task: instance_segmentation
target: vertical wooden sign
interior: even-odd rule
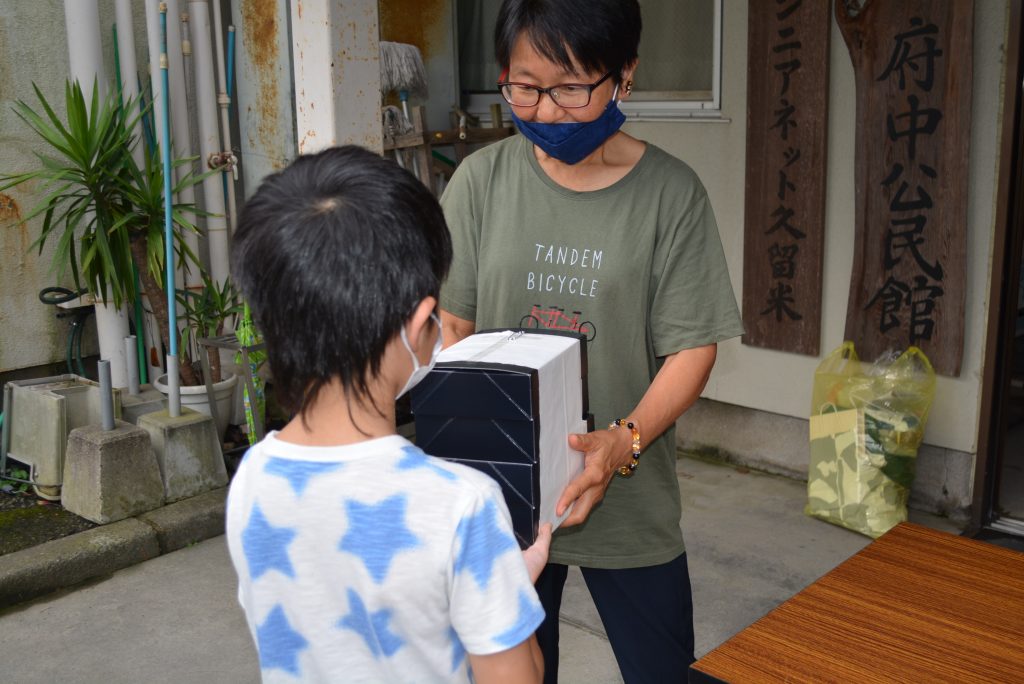
[[[836,0],[836,17],[854,63],[856,86],[855,250],[846,324],[846,339],[854,341],[861,358],[872,359],[886,351],[914,345],[922,349],[940,374],[959,376],[963,351],[968,164],[972,86],[973,0],[866,0],[855,15],[851,13],[852,0]]]
[[[812,355],[819,354],[827,144],[827,123],[830,4],[819,0],[749,0],[747,137],[743,293],[744,344]]]

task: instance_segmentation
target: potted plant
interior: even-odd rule
[[[218,285],[205,271],[202,275],[203,286],[201,291],[185,290],[176,290],[176,299],[185,322],[179,347],[181,376],[197,377],[199,383],[184,383],[180,389],[182,404],[191,408],[216,417],[218,431],[223,437],[232,411],[232,400],[237,379],[234,375],[222,375],[219,350],[214,347],[203,347],[198,340],[219,337],[224,334],[226,325],[242,312],[242,304],[236,289],[229,279]],[[210,388],[207,387],[200,355],[205,353],[207,362],[205,367],[210,369]],[[165,375],[154,381],[154,386],[161,392],[168,392]],[[209,408],[208,391],[212,391],[216,407],[215,415]]]
[[[164,275],[164,218],[163,171],[155,152],[144,148],[142,165],[137,164],[131,153],[138,142],[133,133],[141,113],[134,101],[122,106],[119,95],[113,90],[102,100],[96,86],[88,104],[78,81],[65,86],[66,120],[61,120],[37,86],[33,84],[40,111],[19,100],[13,110],[48,146],[47,154],[37,154],[40,164],[36,170],[10,175],[0,175],[0,191],[36,181],[44,197],[21,221],[43,217],[39,236],[32,245],[41,251],[48,241],[56,244],[51,267],[61,279],[69,270],[77,288],[85,287],[100,300],[114,303],[115,308],[138,297],[135,276],[136,269],[145,293],[162,293]],[[174,249],[181,264],[197,261],[182,239],[185,233],[198,230],[187,216],[201,214],[192,204],[175,203],[172,209]],[[170,345],[166,300],[160,295],[149,297],[166,348]],[[201,181],[204,176],[188,173],[176,184],[174,194]],[[182,367],[184,384],[198,384],[199,379],[189,374],[193,369]],[[180,159],[173,166],[191,164],[192,160]]]
[[[195,368],[199,360],[199,354],[204,353],[198,339],[218,337],[224,334],[226,324],[242,313],[242,304],[238,293],[229,277],[219,286],[207,273],[202,273],[203,289],[198,292],[190,290],[177,290],[176,298],[184,314],[187,325],[182,333],[183,365],[193,365],[193,370],[198,373],[202,368]],[[211,373],[211,379],[214,383],[222,381],[220,357],[213,348],[207,348],[206,352]]]

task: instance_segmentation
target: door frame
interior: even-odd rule
[[[998,491],[1000,459],[1003,453],[1007,415],[1004,401],[1009,391],[1009,376],[1006,371],[1012,363],[1012,346],[1003,336],[1015,326],[1017,315],[1016,303],[1021,267],[1021,253],[1024,246],[1024,193],[1016,190],[1024,186],[1024,115],[1022,98],[1024,71],[1021,37],[1023,0],[1010,0],[1006,41],[1002,124],[990,288],[984,362],[982,378],[975,474],[972,501],[970,530],[975,532],[994,522],[993,508]]]

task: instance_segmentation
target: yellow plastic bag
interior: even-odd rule
[[[810,422],[810,456],[806,513],[875,538],[907,519],[907,502],[916,464],[916,457],[935,390],[935,373],[921,349],[912,346],[894,359],[890,355],[872,364],[863,364],[857,357],[852,342],[845,342],[822,361],[815,374]]]

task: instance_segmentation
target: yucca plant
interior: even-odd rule
[[[242,313],[242,306],[240,296],[229,278],[219,285],[207,274],[202,273],[203,287],[201,291],[185,290],[180,289],[176,291],[176,298],[184,313],[187,325],[182,334],[181,348],[184,352],[182,364],[192,366],[193,371],[198,372],[195,362],[203,351],[198,342],[198,338],[209,338],[223,335],[227,321]],[[206,350],[211,372],[211,381],[215,383],[222,380],[220,356],[216,348],[210,348]]]
[[[164,276],[164,225],[163,171],[155,152],[144,148],[141,169],[131,154],[139,142],[132,133],[140,116],[137,100],[123,104],[115,90],[102,99],[94,82],[91,101],[87,102],[79,82],[65,84],[66,121],[59,118],[36,84],[32,84],[39,103],[38,109],[19,99],[12,109],[47,146],[47,154],[37,153],[39,168],[27,172],[0,176],[0,191],[35,181],[44,198],[23,217],[22,222],[43,216],[39,237],[31,245],[41,253],[48,241],[56,244],[51,268],[61,280],[69,270],[77,288],[85,287],[99,299],[119,306],[138,297],[132,265],[137,269],[144,290],[150,294],[150,304],[159,323],[165,346],[170,346],[166,300],[162,295]],[[188,216],[200,214],[194,205],[177,203],[172,207],[174,250],[185,268],[198,262],[183,240],[184,234],[198,231]],[[174,194],[201,181],[204,176],[188,173],[174,186]],[[199,384],[190,367],[182,366],[183,384]],[[176,160],[175,167],[192,163],[190,159]]]

